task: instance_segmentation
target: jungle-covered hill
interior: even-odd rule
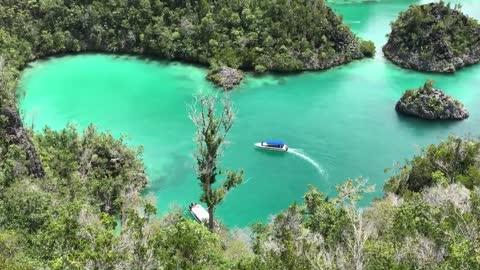
[[[411,5],[407,11],[401,13],[396,21],[391,24],[392,30],[389,36],[388,43],[383,47],[384,55],[394,63],[403,67],[421,71],[448,73],[454,72],[462,67],[474,64],[480,62],[480,24],[476,20],[465,15],[461,11],[461,5],[456,4],[453,8],[449,3],[439,2],[422,5]]]
[[[232,67],[260,71],[290,71],[322,69],[341,64],[372,54],[372,43],[362,43],[330,8],[321,0],[267,0],[263,1],[197,0],[178,1],[170,0],[150,0],[104,1],[95,0],[77,1],[66,0],[58,1],[48,1],[6,0],[0,7],[0,53],[6,60],[15,62],[13,66],[22,66],[27,62],[40,57],[65,53],[92,51],[143,54],[168,59],[182,60],[213,66],[224,65]]]

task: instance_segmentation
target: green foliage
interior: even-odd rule
[[[423,91],[428,92],[430,92],[434,90],[434,87],[435,81],[431,79],[428,79],[425,83],[423,89]]]
[[[55,54],[85,51],[120,52],[146,54],[204,64],[226,65],[236,68],[254,69],[257,65],[269,70],[286,71],[325,68],[321,66],[309,67],[301,55],[310,50],[317,56],[323,53],[342,56],[349,60],[361,57],[359,41],[346,25],[342,24],[341,18],[335,15],[323,0],[313,2],[299,1],[241,1],[233,3],[229,1],[199,1],[195,0],[181,1],[156,0],[130,1],[35,1],[6,1],[0,8],[0,55],[6,56],[14,67],[22,67],[31,59]],[[261,60],[266,57],[273,60],[267,65]]]
[[[480,187],[480,169],[476,166],[471,166],[467,169],[466,173],[462,174],[456,176],[456,180],[460,183],[461,183],[466,187],[470,189],[474,189],[476,187]]]
[[[34,269],[36,262],[28,259],[25,255],[25,251],[28,247],[28,245],[24,238],[18,233],[14,231],[4,230],[6,231],[0,231],[0,265],[2,269],[9,270],[19,270]]]
[[[434,227],[433,222],[432,211],[430,207],[426,203],[421,200],[417,198],[413,198],[412,200],[402,204],[397,210],[394,215],[393,220],[393,225],[392,232],[395,237],[399,238],[403,238],[409,235],[414,235],[417,233],[422,235],[434,233]]]
[[[406,90],[404,94],[402,96],[401,100],[405,102],[412,102],[416,100],[420,97],[421,94],[429,95],[434,89],[434,87],[435,81],[428,79],[425,83],[423,87],[419,87],[418,89],[410,89]],[[433,108],[437,105],[435,104],[436,100],[432,98],[429,100],[434,104],[428,104]]]
[[[140,157],[142,149],[134,151],[126,147],[122,139],[118,140],[114,139],[112,135],[104,133],[98,133],[94,126],[89,126],[81,137],[74,126],[70,125],[60,131],[55,131],[47,127],[42,133],[34,136],[37,145],[42,163],[47,172],[49,179],[47,183],[50,189],[61,193],[72,200],[79,196],[87,196],[94,204],[98,204],[101,210],[111,213],[118,213],[120,206],[118,199],[128,190],[138,190],[146,186],[146,178]]]
[[[411,89],[407,90],[406,90],[402,97],[402,100],[412,100],[416,99],[416,98],[418,95],[418,91]]]
[[[266,67],[262,65],[256,65],[254,68],[255,72],[260,73],[264,73],[266,71]]]
[[[27,233],[34,233],[40,229],[49,219],[51,213],[53,200],[52,195],[47,192],[42,191],[35,183],[27,180],[17,182],[2,192],[2,198],[0,206],[0,228],[9,229]]]
[[[257,241],[256,245],[260,248],[256,249],[256,253],[262,263],[256,260],[256,264],[261,266],[260,269],[309,269],[309,265],[308,258],[303,254],[299,245],[296,245],[303,240],[302,231],[302,215],[301,210],[298,206],[294,204],[286,211],[276,216],[272,224],[271,224],[263,230],[257,230]],[[310,249],[309,244],[304,249]]]
[[[445,176],[441,171],[437,170],[432,173],[432,180],[434,184],[445,186],[448,186],[448,180]]]
[[[380,269],[395,269],[396,263],[394,258],[395,252],[395,247],[394,243],[388,241],[384,241],[378,240],[380,241],[370,241],[366,243],[365,250],[366,255],[369,259],[369,261],[367,269],[373,269],[371,270]]]
[[[163,247],[160,251],[158,255],[165,264],[165,269],[219,269],[227,267],[222,260],[222,249],[218,237],[210,232],[207,228],[193,221],[182,219],[174,225],[167,228],[160,241]]]
[[[451,136],[437,145],[431,145],[422,150],[421,155],[414,157],[400,173],[390,178],[386,186],[386,191],[403,194],[408,190],[415,192],[420,191],[435,184],[441,184],[461,182],[471,189],[478,184],[479,167],[478,158],[480,155],[480,140],[468,138],[464,139]]]
[[[375,55],[376,47],[375,49],[375,44],[371,41],[366,41],[362,40],[360,44],[360,49],[362,53],[365,57],[374,57]]]
[[[479,33],[480,29],[480,24],[475,20],[467,16],[462,13],[459,6],[452,7],[444,1],[422,5],[411,5],[408,10],[401,13],[396,21],[391,24],[392,29],[388,43],[391,47],[404,53],[406,52],[420,55],[420,60],[432,62],[439,60],[451,59],[454,57],[461,57],[465,54],[469,54],[473,49],[477,47],[480,40],[480,36],[472,33]]]
[[[259,269],[475,269],[480,266],[477,246],[479,223],[478,207],[480,203],[479,190],[469,191],[463,187],[455,184],[424,189],[423,193],[411,193],[402,198],[391,194],[377,201],[370,207],[361,212],[350,207],[351,203],[345,203],[351,199],[355,202],[360,194],[370,189],[365,188],[365,181],[348,181],[339,188],[339,197],[328,201],[325,196],[313,188],[305,196],[305,205],[300,207],[303,211],[298,211],[299,206],[293,205],[286,212],[279,214],[269,226],[255,226],[254,231],[256,237],[255,252],[260,259],[243,262],[241,269],[254,269],[250,264],[256,263]],[[328,241],[325,235],[313,232],[319,228],[311,225],[337,224],[347,216],[336,241]],[[326,209],[322,218],[320,212],[314,217],[311,209]],[[346,213],[336,217],[328,214],[331,210]],[[330,205],[334,201],[337,205]]]
[[[311,231],[320,233],[328,242],[332,244],[340,240],[343,232],[348,223],[348,219],[344,210],[336,206],[336,203],[328,199],[325,194],[321,193],[315,188],[313,186],[309,186],[310,191],[304,195],[305,207],[305,213],[306,217],[305,224]]]

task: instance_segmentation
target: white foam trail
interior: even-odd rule
[[[325,171],[324,170],[320,165],[320,164],[307,155],[301,152],[301,149],[299,149],[289,148],[287,152],[287,153],[291,153],[303,159],[315,167],[319,174],[323,176],[325,175]]]
[[[252,178],[249,178],[243,182],[242,185],[244,185],[248,183],[251,179]]]

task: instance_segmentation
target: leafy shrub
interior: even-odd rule
[[[362,53],[365,57],[374,57],[375,55],[376,50],[375,45],[372,41],[368,41],[362,40],[360,44],[360,49]]]
[[[408,191],[417,192],[438,183],[445,183],[460,182],[465,184],[467,188],[473,188],[480,182],[475,178],[480,175],[477,169],[480,165],[478,162],[480,155],[480,140],[467,138],[465,139],[452,136],[436,145],[430,145],[422,150],[421,154],[416,156],[401,169],[400,172],[390,178],[385,186],[385,191],[404,194]],[[439,171],[442,172],[440,176]]]
[[[267,70],[265,66],[261,65],[256,65],[255,68],[255,72],[259,73],[263,73]]]
[[[406,90],[402,97],[402,100],[408,100],[415,99],[418,95],[418,91],[413,89],[408,89],[410,90]]]

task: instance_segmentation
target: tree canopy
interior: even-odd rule
[[[408,10],[401,12],[397,20],[391,23],[392,30],[387,43],[383,48],[386,57],[395,63],[404,67],[422,71],[437,72],[454,72],[460,68],[480,62],[480,25],[478,21],[462,13],[460,4],[457,4],[453,7],[443,1],[421,5],[411,5]]]
[[[4,1],[0,7],[0,53],[16,66],[23,66],[27,62],[40,57],[66,53],[91,51],[129,53],[151,55],[168,59],[175,59],[215,66],[224,65],[236,68],[258,70],[292,71],[311,69],[321,69],[363,57],[364,50],[360,50],[360,41],[331,9],[321,0],[269,0],[263,1],[193,0],[181,1],[159,0],[111,1],[90,0],[86,1],[32,1],[23,0],[19,1]]]

